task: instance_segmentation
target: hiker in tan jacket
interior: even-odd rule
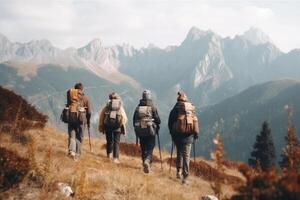
[[[107,155],[108,158],[112,158],[112,155],[115,163],[119,163],[119,146],[121,134],[126,135],[126,126],[125,126],[128,120],[124,109],[122,103],[120,96],[116,93],[114,92],[109,95],[109,100],[105,107],[103,107],[100,113],[99,120],[99,126],[98,128],[99,132],[105,134],[107,143],[106,147]]]

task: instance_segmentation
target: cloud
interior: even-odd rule
[[[46,38],[59,47],[64,47],[72,46],[79,47],[84,45],[94,38],[102,38],[104,45],[113,45],[117,43],[129,43],[137,47],[146,46],[151,42],[161,47],[169,45],[178,44],[184,39],[188,31],[192,26],[196,26],[202,29],[210,29],[223,36],[232,36],[240,34],[252,26],[260,28],[266,32],[279,47],[288,50],[296,47],[300,47],[300,40],[297,36],[300,32],[299,28],[297,28],[297,20],[300,16],[297,12],[297,9],[293,9],[294,15],[290,15],[291,9],[286,9],[286,12],[278,11],[281,4],[261,4],[265,1],[240,1],[194,0],[108,0],[29,0],[25,1],[21,0],[1,0],[0,9],[0,32],[6,35],[13,41],[28,41],[32,39],[37,39]],[[293,33],[278,29],[282,26],[282,23],[286,23],[285,30],[293,30]],[[290,2],[290,8],[294,4]],[[292,37],[293,43],[289,42]]]

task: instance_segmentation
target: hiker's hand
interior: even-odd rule
[[[197,140],[198,139],[198,135],[196,133],[194,136],[194,140]]]

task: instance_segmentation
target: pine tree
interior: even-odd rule
[[[281,156],[282,156],[282,161],[281,159],[280,165],[282,169],[293,170],[300,171],[300,149],[299,142],[297,138],[295,127],[291,125],[289,125],[289,126],[287,129],[287,133],[285,137],[286,143],[286,145]]]
[[[255,167],[261,167],[262,170],[265,171],[275,167],[275,159],[276,157],[275,152],[275,148],[272,137],[268,122],[264,121],[262,127],[262,129],[259,136],[257,134],[256,141],[253,147],[254,149],[251,154],[251,158],[248,161],[250,166]]]

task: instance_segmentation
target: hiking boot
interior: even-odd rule
[[[110,159],[112,159],[113,155],[112,157],[112,153],[108,153],[110,154],[107,154],[107,158]]]
[[[144,170],[143,168],[144,173],[149,173],[150,171],[150,164],[148,162],[144,162],[143,164]]]
[[[75,160],[76,156],[76,154],[75,153],[70,151],[68,155],[68,157],[69,157],[74,160]]]
[[[178,171],[177,169],[176,177],[177,179],[181,179],[182,177],[182,170],[180,168]]]
[[[113,161],[115,164],[120,164],[120,160],[118,158],[114,158]]]
[[[182,179],[182,185],[186,185],[186,186],[190,185],[190,183],[187,177],[186,177]]]

